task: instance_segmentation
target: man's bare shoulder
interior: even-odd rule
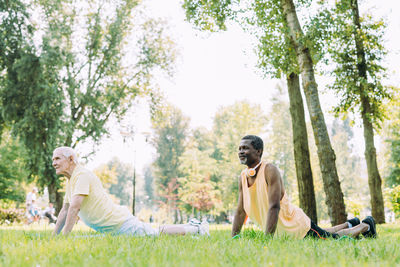
[[[267,185],[270,182],[275,180],[279,178],[279,170],[274,164],[270,163],[267,163],[266,162],[264,171],[265,177],[266,182],[267,180]]]
[[[266,162],[265,165],[265,172],[274,172],[279,171],[277,167],[272,163]]]

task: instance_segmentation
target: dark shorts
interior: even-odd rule
[[[330,233],[325,230],[321,228],[312,221],[311,222],[311,228],[307,233],[305,237],[305,238],[310,237],[316,238],[319,239],[333,238],[335,239],[339,238],[339,235],[335,233]]]

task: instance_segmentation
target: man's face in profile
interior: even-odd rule
[[[70,162],[69,158],[65,157],[61,152],[61,151],[56,150],[53,154],[53,159],[52,157],[53,163],[53,167],[55,168],[57,176],[58,175],[63,175],[68,173],[66,172],[70,166]]]

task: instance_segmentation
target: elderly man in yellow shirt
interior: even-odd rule
[[[274,236],[290,236],[297,238],[311,237],[325,239],[328,237],[337,238],[344,236],[356,237],[361,234],[367,237],[376,238],[376,233],[375,222],[372,216],[367,216],[362,222],[357,218],[353,218],[342,224],[334,226],[330,228],[323,229],[310,220],[303,210],[290,203],[283,186],[283,182],[278,170],[274,165],[260,160],[263,153],[263,142],[260,137],[253,135],[248,135],[242,138],[239,147],[238,154],[241,164],[247,165],[246,169],[242,171],[239,181],[239,197],[237,209],[234,218],[232,229],[232,235],[233,237],[239,234],[244,223],[246,216],[261,226],[266,235]]]
[[[192,219],[188,224],[170,225],[164,225],[157,229],[152,228],[150,224],[142,222],[130,213],[127,207],[114,204],[110,197],[105,191],[98,177],[93,173],[78,163],[77,156],[74,150],[69,147],[59,147],[54,150],[52,159],[56,174],[65,176],[68,180],[63,205],[58,217],[53,235],[58,235],[63,229],[63,234],[67,235],[74,227],[78,215],[83,222],[96,231],[104,233],[138,235],[157,235],[162,233],[179,235],[192,234],[209,235],[209,228],[207,220],[200,223],[197,219]]]

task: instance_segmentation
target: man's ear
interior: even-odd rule
[[[73,159],[73,156],[69,156],[69,161],[71,162],[75,161]]]

